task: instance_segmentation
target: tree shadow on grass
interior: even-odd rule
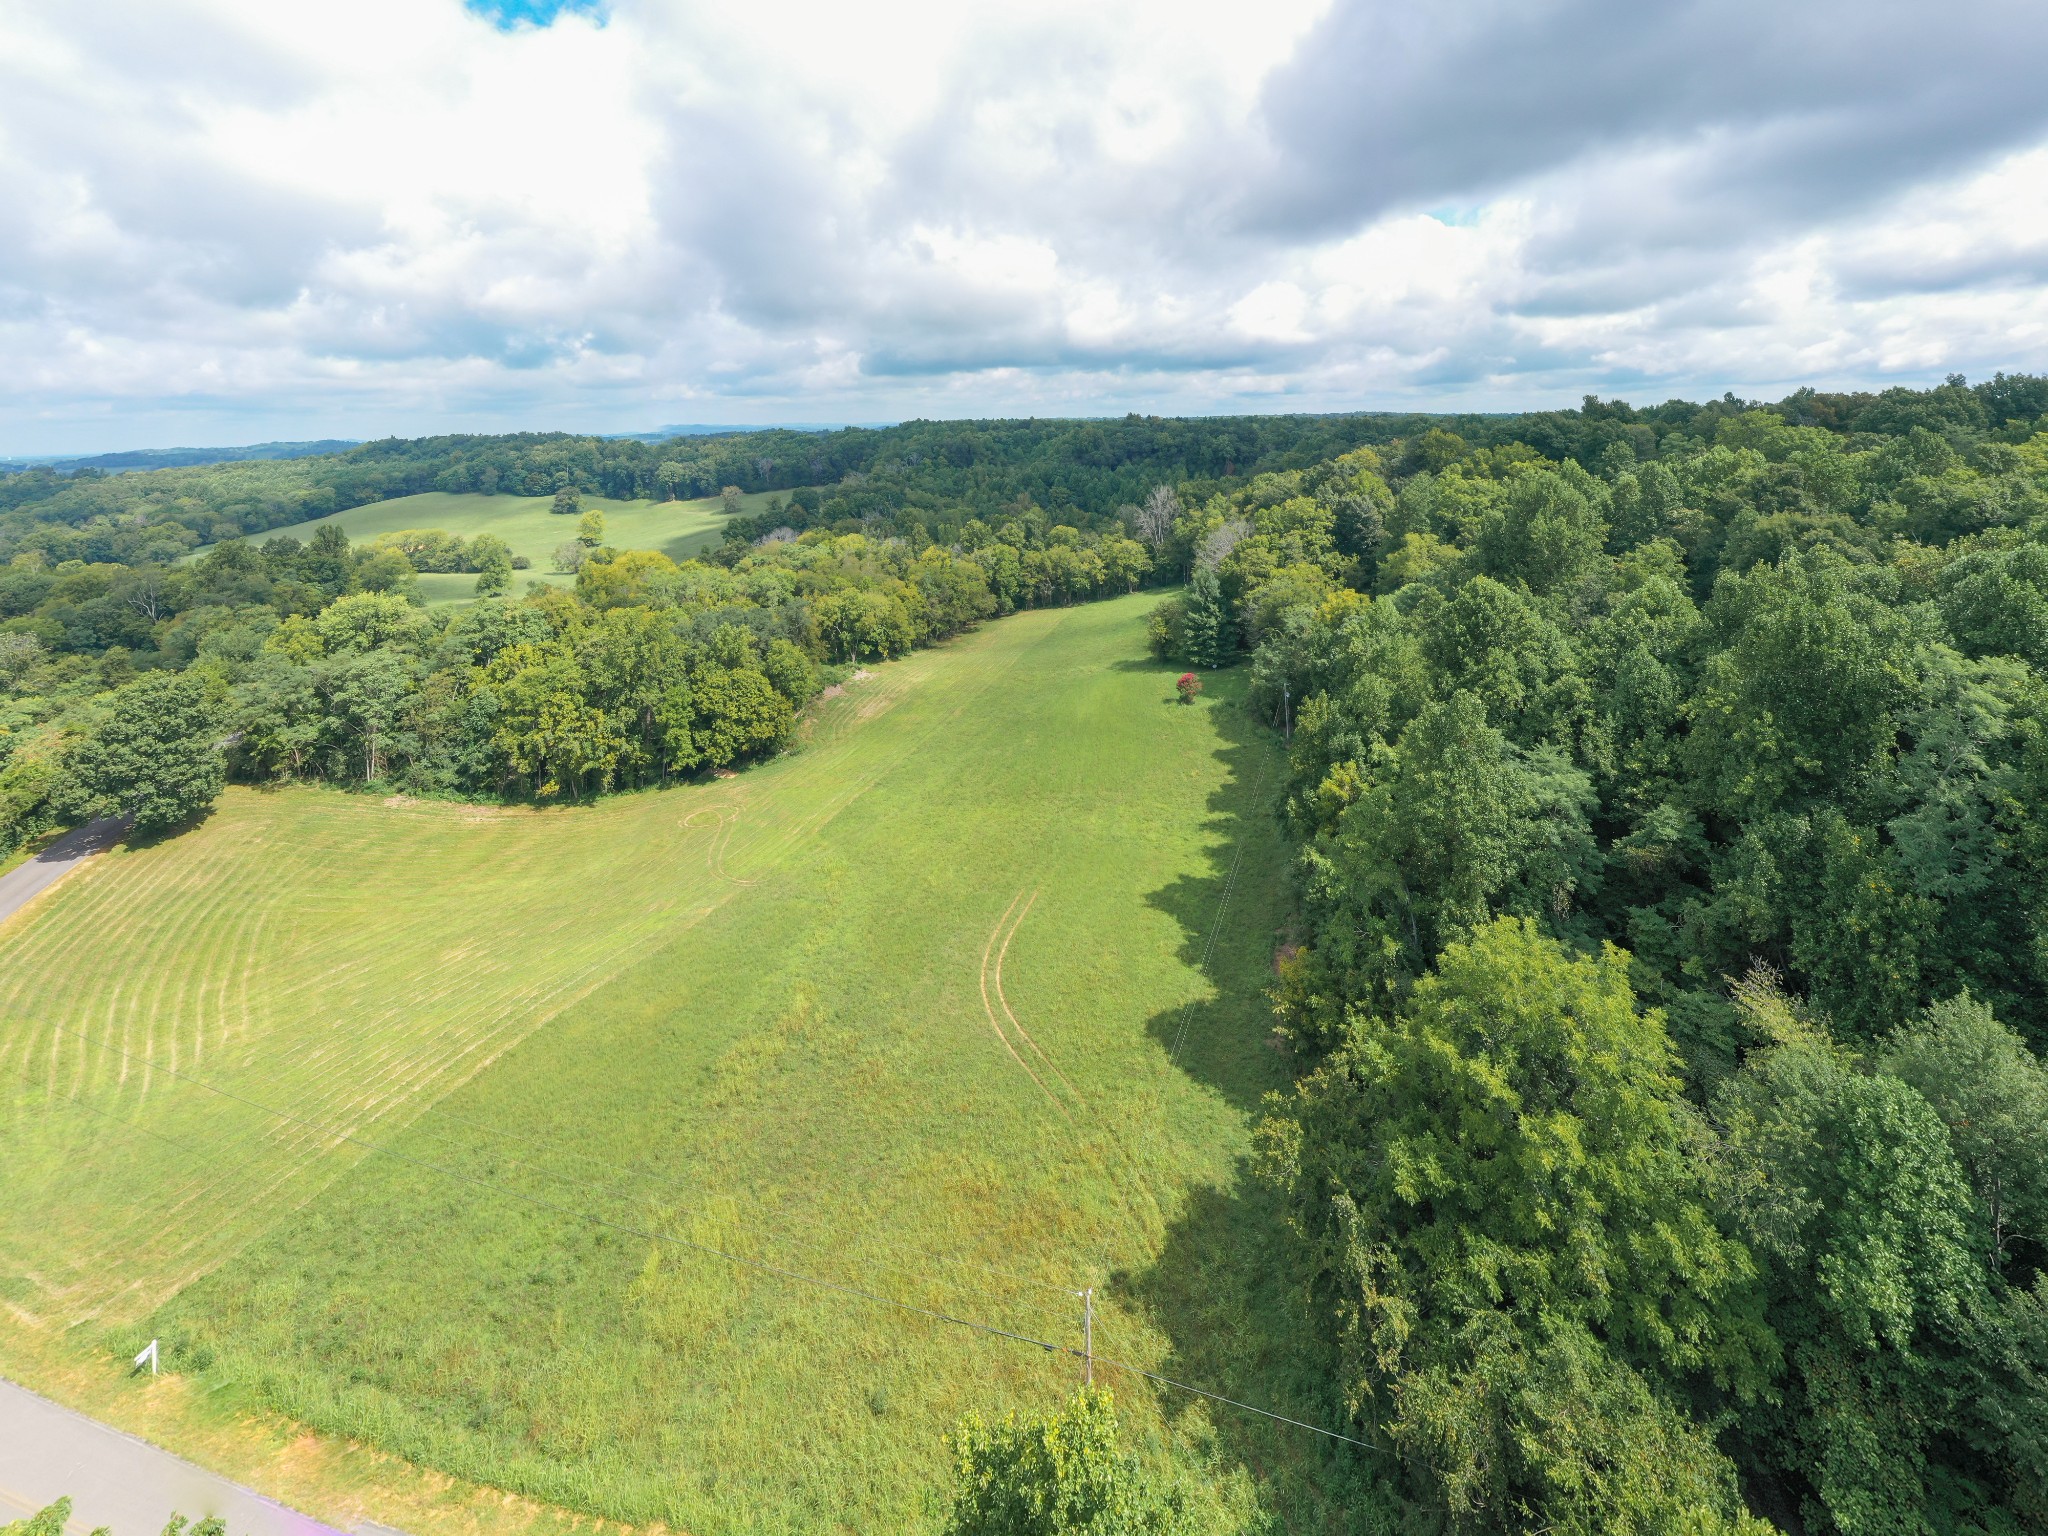
[[[86,825],[93,828],[108,827],[114,829],[103,836],[100,846],[110,847],[117,843],[123,844],[131,851],[149,850],[174,842],[181,837],[199,830],[212,821],[218,813],[218,800],[205,806],[187,818],[174,824],[143,829],[135,829],[127,817],[103,818]]]
[[[1143,1312],[1169,1343],[1157,1374],[1229,1400],[1227,1404],[1143,1380],[1116,1383],[1122,1390],[1156,1392],[1162,1409],[1214,1476],[1248,1478],[1269,1531],[1347,1533],[1382,1530],[1393,1501],[1383,1489],[1382,1454],[1314,1431],[1314,1426],[1363,1439],[1342,1406],[1326,1325],[1319,1323],[1274,1197],[1242,1167],[1232,1185],[1191,1190],[1154,1264],[1143,1273],[1113,1277],[1123,1303]]]
[[[1210,687],[1228,777],[1209,800],[1207,827],[1216,837],[1204,872],[1171,882],[1148,899],[1181,925],[1183,959],[1208,978],[1210,994],[1153,1018],[1148,1027],[1177,1067],[1255,1119],[1267,1094],[1289,1088],[1296,1063],[1275,1040],[1269,996],[1274,952],[1289,926],[1288,847],[1276,815],[1286,768],[1277,739],[1242,710],[1243,674],[1224,672]],[[1277,1199],[1242,1161],[1228,1184],[1190,1190],[1151,1267],[1112,1278],[1123,1301],[1145,1314],[1170,1344],[1160,1374],[1260,1409],[1349,1435],[1358,1435],[1340,1401],[1327,1325],[1317,1321]],[[1380,1453],[1167,1387],[1126,1383],[1159,1394],[1168,1418],[1188,1430],[1217,1475],[1247,1475],[1273,1531],[1337,1533],[1383,1529],[1390,1501],[1378,1489]]]
[[[1286,847],[1276,813],[1286,768],[1277,737],[1250,719],[1241,706],[1242,676],[1224,673],[1205,707],[1224,742],[1218,754],[1229,774],[1208,800],[1204,830],[1214,838],[1204,871],[1175,880],[1147,896],[1148,903],[1174,919],[1181,929],[1180,958],[1207,978],[1210,994],[1152,1018],[1147,1028],[1179,1069],[1221,1093],[1240,1110],[1255,1111],[1265,1094],[1289,1082],[1288,1058],[1276,1048],[1268,989],[1272,981],[1272,960],[1287,920]]]

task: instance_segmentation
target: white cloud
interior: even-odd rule
[[[1308,296],[1293,282],[1269,281],[1259,285],[1230,308],[1229,317],[1233,327],[1253,339],[1285,343],[1305,342],[1313,339],[1304,328],[1309,308]]]
[[[0,447],[15,451],[285,435],[927,414],[1541,403],[1596,390],[1646,395],[2048,367],[2048,108],[2031,85],[2048,59],[2048,18],[2003,0],[1953,7],[1936,39],[1905,3],[1638,7],[1615,0],[1446,4],[1040,0],[997,8],[908,0],[856,8],[801,0],[614,0],[609,13],[502,31],[450,0],[366,0],[341,8],[261,0],[20,0],[0,13]]]

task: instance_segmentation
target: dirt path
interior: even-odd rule
[[[197,1521],[215,1513],[223,1517],[231,1536],[340,1536],[334,1529],[139,1440],[62,1407],[12,1383],[0,1379],[0,1521],[38,1510],[67,1495],[73,1499],[72,1533],[108,1525],[115,1536],[156,1536],[174,1511]]]
[[[115,843],[127,828],[124,818],[109,818],[90,822],[63,835],[38,854],[0,877],[0,924],[5,922],[33,899],[89,858]]]

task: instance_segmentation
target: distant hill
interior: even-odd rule
[[[36,456],[0,462],[0,472],[14,473],[37,467],[67,472],[93,468],[112,473],[259,460],[287,460],[341,452],[358,445],[354,440],[321,440],[301,442],[276,442],[230,447],[183,447],[167,449],[121,451],[78,457]]]
[[[831,423],[777,423],[766,426],[754,425],[671,424],[647,432],[603,434],[607,440],[657,443],[681,437],[725,436],[776,430],[800,432],[829,432],[842,430],[849,426],[876,428],[897,425],[893,422],[877,422],[855,423],[835,422]]]

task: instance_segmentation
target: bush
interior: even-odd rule
[[[1147,639],[1154,656],[1161,660],[1171,660],[1182,654],[1184,605],[1178,597],[1166,599],[1151,611],[1146,620]]]
[[[1118,1450],[1119,1429],[1110,1392],[1088,1388],[1063,1411],[1040,1421],[1022,1425],[1013,1417],[994,1427],[971,1415],[948,1440],[956,1454],[955,1500],[945,1536],[1180,1536],[1192,1527],[1177,1493],[1162,1496],[1148,1487],[1135,1461]]]

